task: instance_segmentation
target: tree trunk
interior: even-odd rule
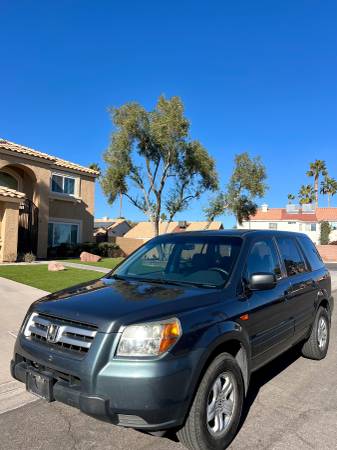
[[[330,193],[326,194],[328,195],[328,206],[330,209]]]
[[[159,219],[160,218],[156,217],[153,223],[154,223],[154,230],[155,236],[158,236],[159,234]]]
[[[314,183],[315,199],[316,208],[318,208],[318,176],[316,176],[315,179]]]
[[[120,199],[119,212],[119,216],[121,219],[122,215],[122,203],[123,199],[122,195],[124,194],[120,193],[119,195],[120,197],[119,201]]]

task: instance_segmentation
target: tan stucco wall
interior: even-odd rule
[[[127,257],[129,255],[137,249],[147,241],[148,240],[131,238],[121,237],[116,237],[116,243]]]
[[[92,180],[92,178],[86,177],[81,177],[80,186],[79,199],[73,198],[66,200],[62,199],[55,196],[49,200],[49,214],[50,218],[65,219],[77,221],[81,222],[81,242],[89,242],[93,241],[94,210],[94,204],[95,184]]]
[[[19,211],[19,203],[15,202],[1,202],[2,204],[1,211],[2,209],[1,231],[0,235],[1,237],[0,262],[5,262],[7,261],[12,262],[16,260],[17,250],[18,225]]]
[[[27,198],[31,199],[39,209],[38,247],[37,254],[38,258],[43,258],[47,256],[48,238],[48,227],[49,217],[74,219],[82,221],[82,236],[81,241],[91,241],[93,237],[94,205],[94,200],[95,178],[81,174],[81,173],[55,167],[47,162],[32,159],[23,155],[11,155],[0,149],[0,170],[7,166],[15,170],[22,178],[22,191],[27,194]],[[50,200],[53,195],[50,191],[50,187],[51,175],[53,171],[78,177],[80,181],[79,198],[79,202],[74,203],[63,200]]]

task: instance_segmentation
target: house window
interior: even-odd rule
[[[316,229],[316,223],[306,223],[305,226],[305,231],[314,231],[315,233]]]
[[[17,190],[18,188],[18,181],[11,175],[5,172],[0,172],[0,186],[3,186],[8,188],[11,189]]]
[[[273,230],[277,230],[277,223],[269,223],[269,229]]]
[[[53,174],[52,177],[52,181],[51,188],[52,192],[53,192],[70,195],[75,195],[75,178],[67,176],[55,174]]]
[[[337,230],[337,222],[329,222],[331,229],[332,230]]]
[[[68,223],[50,222],[48,225],[48,247],[56,247],[62,244],[76,245],[79,240],[79,224]]]

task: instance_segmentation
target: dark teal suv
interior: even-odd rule
[[[307,236],[295,233],[238,230],[234,231],[211,231],[162,235],[149,241],[104,278],[49,295],[36,302],[30,307],[16,342],[11,368],[13,377],[25,383],[28,390],[50,402],[56,400],[78,408],[85,413],[121,426],[160,433],[173,428],[185,446],[197,450],[226,448],[234,437],[240,421],[251,373],[297,343],[302,343],[303,356],[315,359],[323,359],[328,351],[331,314],[333,307],[330,276],[315,247]]]

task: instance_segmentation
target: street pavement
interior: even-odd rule
[[[24,404],[36,400],[33,396],[25,391],[23,384],[16,381],[10,376],[9,363],[12,356],[14,343],[18,330],[31,303],[46,294],[46,292],[26,285],[2,278],[0,278],[0,414],[4,412],[18,407]]]
[[[334,309],[329,354],[323,361],[313,361],[302,358],[297,348],[287,352],[254,374],[251,381],[244,421],[238,435],[230,446],[231,450],[257,449],[280,450],[316,449],[321,450],[336,450],[337,446],[336,428],[337,424],[337,384],[336,379],[337,357],[337,333],[336,328],[337,308]],[[68,449],[84,450],[89,449],[101,450],[105,449],[122,450],[137,448],[137,450],[173,450],[184,449],[171,435],[167,438],[157,438],[132,430],[120,428],[91,418],[70,407],[57,403],[48,404],[40,399],[24,406],[0,415],[0,450],[43,449],[53,450]],[[337,286],[337,272],[332,272],[335,289]]]

